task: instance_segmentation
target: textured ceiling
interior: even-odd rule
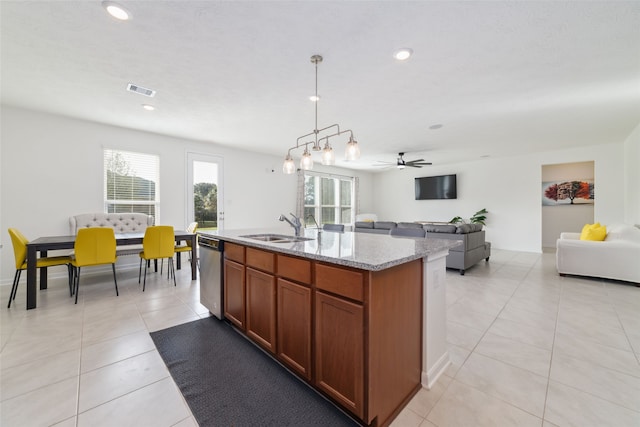
[[[640,1],[541,2],[517,1],[478,2],[432,1],[121,1],[134,17],[125,23],[108,16],[98,1],[0,1],[1,28],[1,103],[141,130],[221,144],[283,157],[298,137],[314,130],[314,104],[307,98],[314,92],[315,78],[311,55],[320,54],[325,58],[319,69],[318,126],[322,127],[338,123],[342,129],[352,129],[364,155],[357,162],[341,162],[345,138],[332,140],[338,154],[338,165],[366,169],[380,161],[394,161],[398,151],[407,152],[406,160],[422,157],[438,165],[485,156],[497,157],[579,146],[623,141],[640,122]],[[158,91],[153,99],[125,91],[128,82]],[[399,47],[412,47],[414,56],[402,64],[391,57]],[[152,113],[140,108],[143,103],[156,105]]]

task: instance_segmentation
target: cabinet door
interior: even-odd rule
[[[248,336],[271,352],[275,354],[276,338],[276,287],[275,276],[247,267],[246,270],[246,303],[247,307],[246,312],[246,331]]]
[[[245,267],[241,264],[225,259],[224,262],[224,316],[237,326],[244,330],[245,322]]]
[[[320,292],[316,292],[315,301],[315,385],[362,419],[363,415],[364,373],[363,334],[364,326],[363,307],[361,305]]]
[[[277,348],[278,356],[293,370],[301,376],[309,380],[311,379],[311,288],[279,278],[277,282]]]

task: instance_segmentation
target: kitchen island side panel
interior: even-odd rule
[[[422,355],[422,260],[419,259],[384,270],[370,272],[368,295],[368,360],[369,396],[367,421],[369,425],[377,416],[377,425],[388,425],[409,401],[421,389]]]

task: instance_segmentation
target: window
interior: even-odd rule
[[[159,224],[159,156],[147,154],[105,149],[104,154],[104,196],[106,213],[133,212],[145,213],[153,216]]]
[[[312,214],[320,226],[327,223],[332,223],[350,225],[353,221],[353,213],[355,212],[354,201],[354,178],[350,177],[305,172],[304,179],[304,217],[305,219]]]

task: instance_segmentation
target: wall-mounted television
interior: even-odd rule
[[[449,175],[422,177],[415,178],[415,200],[421,200],[446,199],[457,199],[457,182],[455,173]]]

